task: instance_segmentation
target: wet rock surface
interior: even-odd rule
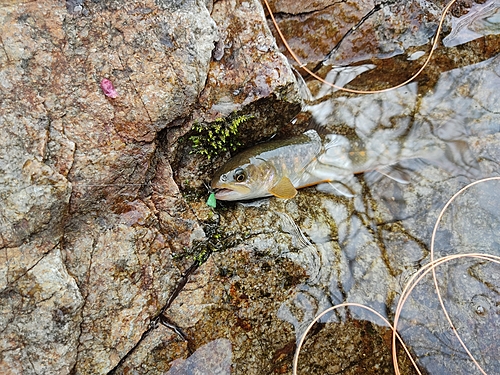
[[[412,47],[418,47],[426,44],[432,36],[437,27],[440,12],[446,3],[442,1],[402,2],[377,2],[369,0],[354,2],[337,2],[321,1],[314,11],[295,9],[290,6],[290,2],[278,1],[271,2],[271,7],[277,14],[277,21],[291,47],[305,64],[315,65],[320,62],[341,42],[336,51],[326,62],[330,65],[344,65],[376,57],[389,57],[403,53]],[[390,19],[391,28],[384,27]],[[352,27],[357,28],[344,37]],[[316,37],[322,34],[323,38]],[[363,20],[366,15],[370,16]]]
[[[251,203],[219,203],[215,210],[206,205],[203,184],[232,152],[272,136],[301,132],[305,125],[289,123],[301,108],[298,87],[291,69],[276,43],[258,1],[176,2],[165,1],[57,2],[48,0],[39,2],[0,2],[0,257],[0,372],[7,374],[203,373],[226,374],[290,374],[297,341],[317,314],[342,301],[366,303],[391,320],[403,286],[414,272],[430,261],[429,247],[433,224],[447,199],[472,179],[499,174],[499,40],[494,26],[498,11],[489,1],[461,2],[446,19],[446,31],[468,29],[484,36],[439,49],[419,81],[389,93],[364,96],[346,95],[308,82],[315,98],[306,108],[332,131],[372,140],[372,149],[409,131],[421,138],[429,134],[450,146],[448,164],[434,165],[410,161],[401,164],[413,177],[409,186],[372,174],[358,175],[353,181],[354,199],[326,194],[309,187],[290,200],[266,199]],[[387,3],[341,44],[333,64],[373,64],[350,84],[364,88],[386,87],[412,70],[406,57],[427,48],[444,2]],[[300,355],[299,368],[302,373],[391,373],[390,330],[364,310],[348,309],[316,324]],[[487,372],[495,373],[498,334],[489,327],[498,326],[497,266],[472,260],[456,262],[439,270],[440,284],[460,333]],[[426,278],[403,309],[399,330],[424,371],[433,374],[462,373],[474,371],[442,317],[431,278]],[[375,5],[371,2],[319,2],[299,8],[297,2],[275,1],[271,5],[293,46],[312,66],[320,62],[338,40]],[[474,187],[447,213],[437,236],[436,255],[483,250],[498,255],[497,181]],[[194,147],[193,138],[216,128],[239,125],[231,147],[217,150],[211,159]],[[115,86],[115,99],[100,88],[104,77]],[[409,360],[399,355],[404,374],[413,374]],[[463,171],[471,160],[478,160],[470,174]]]

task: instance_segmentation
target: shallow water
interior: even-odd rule
[[[438,214],[450,197],[467,183],[482,177],[499,175],[500,112],[497,108],[500,56],[483,62],[442,73],[433,90],[422,94],[417,83],[383,94],[333,98],[321,104],[319,118],[330,124],[340,123],[354,130],[367,147],[389,144],[403,134],[409,135],[401,147],[415,147],[431,133],[443,142],[466,142],[469,152],[465,161],[461,159],[463,148],[451,148],[448,162],[442,166],[426,163],[424,158],[402,162],[411,177],[411,182],[405,185],[375,173],[357,175],[351,182],[356,195],[352,198],[322,193],[313,188],[304,189],[292,200],[265,199],[247,203],[229,204],[221,212],[221,227],[225,233],[246,233],[246,239],[231,251],[251,251],[273,259],[288,258],[305,271],[306,279],[287,291],[288,297],[271,314],[292,325],[296,342],[300,339],[309,323],[325,309],[343,302],[357,302],[371,307],[392,322],[400,294],[410,277],[421,267],[430,262],[430,238]],[[496,373],[499,354],[498,335],[500,297],[498,293],[498,266],[480,260],[456,260],[439,268],[437,273],[445,304],[460,334],[487,373]],[[300,371],[317,373],[347,371],[354,374],[369,366],[375,374],[381,368],[390,369],[390,355],[386,349],[388,332],[379,318],[364,310],[352,308],[321,320],[322,328],[309,339],[300,358]],[[430,374],[474,373],[474,367],[448,326],[436,296],[432,279],[429,275],[415,289],[402,312],[398,330],[423,370]],[[491,181],[469,189],[446,211],[438,231],[435,244],[435,257],[464,252],[481,252],[500,255],[500,246],[496,238],[500,226],[498,192],[500,182]],[[250,279],[254,263],[233,265],[243,270],[236,282],[256,288]],[[272,296],[277,292],[276,285],[258,285]],[[244,373],[245,366],[236,360],[234,373]],[[232,346],[235,354],[247,346]],[[215,254],[216,262],[225,262]],[[263,324],[258,317],[255,324]],[[472,164],[472,170],[464,170]]]
[[[298,214],[298,226],[313,245],[281,254],[306,267],[309,279],[297,288],[296,295],[280,307],[279,317],[293,324],[299,339],[314,316],[332,305],[348,301],[371,306],[391,321],[403,285],[419,267],[429,262],[430,235],[440,210],[451,196],[468,182],[483,177],[500,174],[498,154],[492,155],[490,141],[498,147],[500,118],[499,95],[495,87],[500,87],[500,56],[483,62],[443,73],[432,91],[424,94],[418,93],[418,83],[413,83],[395,91],[352,98],[336,98],[316,106],[322,112],[317,116],[326,124],[346,124],[361,137],[366,136],[366,146],[376,148],[378,144],[388,145],[393,137],[418,131],[421,140],[429,130],[443,140],[467,141],[472,151],[468,156],[470,165],[475,159],[474,175],[464,173],[460,166],[446,165],[446,169],[413,162],[405,164],[412,177],[410,185],[402,185],[385,177],[372,179],[360,175],[356,180],[358,196],[349,200],[323,195],[315,198],[314,208]],[[497,373],[500,353],[498,331],[500,320],[497,309],[500,303],[497,275],[500,267],[483,261],[465,259],[454,261],[439,268],[438,277],[445,304],[460,334],[487,373]],[[414,291],[403,311],[398,331],[429,374],[475,373],[474,366],[453,334],[441,310],[430,275]],[[453,204],[446,213],[437,233],[435,257],[458,253],[482,252],[500,256],[500,245],[497,239],[500,223],[498,194],[500,182],[490,181],[470,189]],[[380,319],[363,310],[351,309],[350,319],[367,320],[381,325]],[[318,194],[309,190],[296,200],[308,200],[308,194]],[[460,155],[453,155],[449,161],[460,159]],[[330,230],[333,219],[335,230]]]
[[[279,352],[290,362],[290,353],[314,317],[331,306],[345,302],[357,302],[373,308],[392,322],[402,290],[412,275],[431,260],[430,249],[431,235],[440,211],[456,191],[479,178],[500,175],[500,54],[483,61],[457,64],[458,68],[444,69],[431,65],[429,75],[424,79],[385,93],[365,95],[340,95],[325,87],[314,90],[316,95],[306,108],[319,124],[362,141],[370,159],[386,154],[404,156],[399,165],[411,176],[411,182],[405,185],[374,172],[359,174],[349,181],[351,190],[357,194],[352,198],[319,192],[312,188],[304,189],[292,200],[266,199],[248,203],[226,204],[219,211],[220,227],[224,233],[244,233],[244,240],[224,253],[213,255],[214,261],[225,274],[233,267],[225,282],[246,291],[235,299],[247,301],[248,317],[253,324],[274,326],[259,315],[263,311],[252,306],[253,294],[247,290],[261,288],[275,304],[266,311],[269,320],[277,318],[290,326],[294,342],[282,345],[273,358],[262,360],[273,347],[268,341],[279,340],[271,329],[257,332],[240,325],[246,336],[222,329],[217,331],[232,335],[233,373],[253,373],[254,360],[263,373],[291,373],[290,365],[273,366]],[[484,370],[489,374],[498,373],[500,314],[500,266],[482,260],[460,259],[443,265],[437,269],[438,282],[447,310],[459,333]],[[365,310],[351,308],[325,317],[308,340],[300,356],[300,373],[377,373],[390,370],[390,332],[381,320]],[[433,281],[429,274],[414,290],[405,305],[397,328],[425,374],[479,373],[450,329],[437,298]],[[448,208],[437,231],[434,258],[459,253],[481,252],[500,256],[500,201],[498,197],[500,181],[489,181],[470,188]],[[261,267],[262,259],[275,260],[276,264],[286,259],[305,272],[305,276],[296,278],[290,283],[263,279],[257,286],[253,280],[255,268]],[[498,33],[498,6],[489,1],[476,7],[478,15],[453,26],[483,31],[483,35]],[[346,85],[364,70],[369,71],[375,67],[367,65],[353,73],[344,68],[335,68],[335,83]],[[428,140],[448,145],[442,154],[430,153]],[[458,31],[447,40],[453,45],[469,42]],[[244,254],[249,263],[240,264],[230,256]],[[293,274],[286,266],[276,273]]]

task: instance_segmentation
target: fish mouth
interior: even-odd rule
[[[230,200],[232,195],[237,192],[233,191],[235,190],[225,188],[215,189],[215,198],[218,200]]]
[[[221,184],[217,187],[211,186],[214,190],[216,200],[238,200],[247,199],[248,194],[251,193],[251,189],[246,186],[232,185],[228,186],[227,184]]]

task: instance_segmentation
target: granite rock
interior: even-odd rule
[[[212,1],[118,1],[94,2],[45,0],[40,2],[4,1],[0,3],[0,192],[2,203],[0,209],[0,279],[1,307],[0,372],[7,374],[93,374],[109,372],[136,343],[165,302],[188,263],[174,260],[174,256],[205,235],[197,219],[179,191],[170,166],[172,155],[166,152],[166,144],[176,144],[174,133],[165,130],[177,127],[179,122],[188,124],[196,107],[198,116],[210,118],[215,112],[205,104],[215,98],[212,77],[220,75],[212,64],[212,53],[223,32],[227,41],[243,38],[238,48],[259,51],[247,55],[248,70],[243,75],[253,74],[264,81],[252,80],[245,85],[245,102],[240,101],[236,109],[243,109],[261,98],[272,97],[277,108],[284,99],[273,92],[280,89],[293,95],[293,76],[285,59],[277,50],[258,3],[235,3],[211,16]],[[234,10],[251,25],[260,20],[254,29],[227,30]],[[114,86],[116,95],[100,89],[104,79]],[[266,70],[254,70],[268,60]]]

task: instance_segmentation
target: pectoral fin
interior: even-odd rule
[[[272,187],[269,192],[273,195],[279,198],[286,199],[294,198],[297,193],[297,191],[290,180],[286,177],[283,177],[276,185]]]

